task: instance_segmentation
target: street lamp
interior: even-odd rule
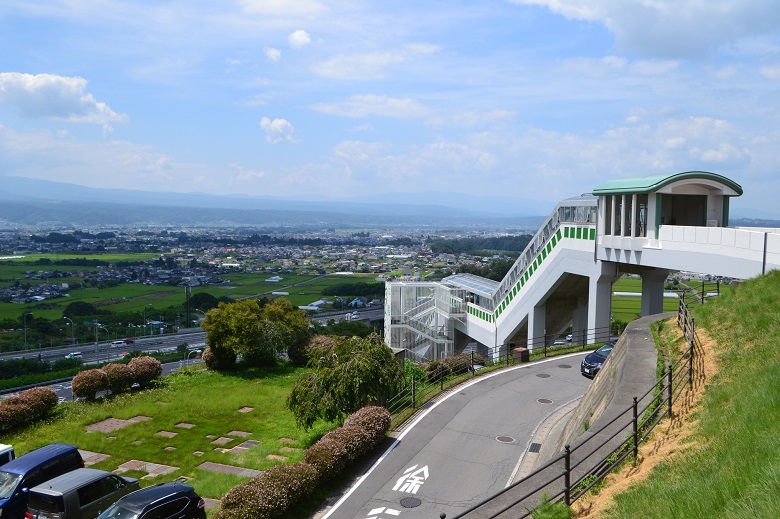
[[[146,317],[146,308],[152,306],[154,306],[150,304],[148,304],[144,306],[143,313],[143,322],[144,332],[144,336],[146,336],[146,328],[147,324]]]
[[[74,333],[74,324],[72,320],[70,318],[63,316],[64,320],[68,321],[71,327],[71,353],[73,352],[74,344],[75,344]]]
[[[185,360],[185,366],[188,366],[189,358],[191,354],[195,353],[197,358],[197,355],[201,354],[201,350],[192,350],[187,353]]]
[[[27,328],[27,317],[28,315],[32,316],[33,314],[32,312],[28,312],[23,315],[24,329],[24,350],[28,349]]]

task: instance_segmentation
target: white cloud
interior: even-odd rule
[[[111,123],[124,123],[127,119],[127,115],[114,113],[105,103],[99,102],[90,94],[83,93],[88,83],[85,79],[78,77],[66,77],[49,74],[34,74],[10,73],[0,73],[0,104],[9,106],[22,116],[51,118],[71,122],[104,125]]]
[[[364,81],[385,79],[389,68],[414,59],[421,56],[428,56],[438,51],[440,47],[434,45],[415,43],[411,43],[398,50],[377,51],[368,53],[338,54],[312,67],[315,73],[324,77],[342,80]]]
[[[737,40],[762,34],[774,33],[780,22],[780,3],[766,0],[725,0],[717,2],[666,0],[508,0],[512,3],[543,6],[570,19],[600,23],[614,33],[618,44],[624,48],[644,55],[685,58],[703,55]]]
[[[282,17],[290,17],[309,16],[319,14],[326,10],[324,3],[314,0],[239,0],[239,4],[244,12],[251,14]]]
[[[264,53],[266,57],[272,61],[276,62],[280,60],[281,56],[281,51],[278,49],[272,47],[268,47],[264,49]]]
[[[296,142],[293,136],[294,128],[289,122],[284,119],[274,119],[272,120],[267,117],[263,117],[260,122],[260,126],[265,133],[266,142],[272,143],[291,142]]]
[[[764,66],[759,69],[760,74],[768,79],[773,80],[780,80],[780,65],[774,65],[770,66]]]
[[[298,49],[305,47],[311,43],[311,37],[306,31],[302,30],[296,30],[288,35],[288,41],[291,47]]]
[[[379,116],[393,118],[412,118],[425,116],[431,112],[424,106],[411,98],[394,98],[384,95],[355,95],[340,103],[327,103],[312,105],[313,109],[323,113],[347,117],[358,118],[373,116]]]

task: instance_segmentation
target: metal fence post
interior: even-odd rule
[[[668,395],[668,401],[669,399],[668,408],[668,414],[669,418],[672,418],[673,412],[672,405],[673,407],[673,386],[672,388],[673,380],[672,366],[669,363],[667,366],[667,373]]]
[[[414,376],[412,376],[412,391],[413,409],[416,409],[416,381]]]
[[[472,350],[471,355],[471,370],[473,375],[475,376],[474,363],[474,353]]]
[[[564,500],[566,507],[571,505],[570,495],[571,491],[570,484],[570,472],[571,468],[570,455],[570,445],[567,444],[565,447],[565,455],[564,460],[565,464],[564,483],[565,486],[564,491]]]
[[[638,458],[638,402],[637,397],[633,397],[633,452],[635,462]]]

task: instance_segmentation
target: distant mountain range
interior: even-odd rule
[[[532,229],[538,227],[553,208],[543,203],[529,200],[481,197],[444,193],[384,194],[368,197],[322,201],[285,199],[273,197],[221,196],[198,193],[155,192],[117,189],[100,189],[66,183],[16,177],[0,176],[0,226],[14,226],[56,228],[110,226],[167,226],[180,227],[211,226],[215,227],[248,226],[267,228],[390,228],[405,227],[439,229]]]

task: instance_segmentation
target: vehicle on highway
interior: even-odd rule
[[[179,482],[162,483],[135,491],[121,498],[99,515],[97,519],[206,519],[204,500],[195,492],[192,486]]]
[[[116,340],[111,342],[111,346],[123,346],[126,344],[124,340]]]
[[[122,339],[122,341],[126,344],[133,344],[135,341],[133,339],[127,338]]]
[[[67,359],[81,359],[82,357],[82,353],[80,352],[72,352],[65,355],[66,360]]]
[[[118,475],[106,471],[89,468],[81,468],[66,473],[43,483],[30,489],[25,519],[93,519],[109,506],[123,496],[141,488],[137,479]]]
[[[26,510],[29,492],[25,490],[65,473],[79,468],[83,468],[84,462],[76,446],[62,443],[52,443],[23,455],[7,463],[0,468],[0,516],[4,519],[24,519]]]
[[[585,376],[591,378],[595,377],[602,367],[612,350],[614,346],[614,342],[608,342],[586,356],[581,363],[581,373]]]

